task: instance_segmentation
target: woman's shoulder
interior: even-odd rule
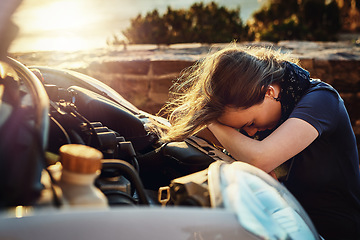
[[[332,86],[330,84],[320,80],[321,79],[310,79],[310,86],[308,90],[308,94],[310,92],[321,90],[325,90],[338,94],[337,90]]]
[[[320,135],[324,131],[329,131],[335,128],[341,117],[340,110],[343,106],[343,102],[338,93],[332,86],[327,83],[317,80],[311,79],[311,85],[307,92],[303,96],[295,107],[293,111],[290,115],[290,117],[303,119],[315,127],[318,131]]]
[[[296,107],[304,108],[308,108],[313,110],[313,112],[323,112],[336,113],[340,105],[343,105],[343,101],[340,95],[336,89],[329,84],[320,80],[316,79],[311,79],[310,83],[312,83],[307,91],[302,97],[298,103]]]
[[[340,95],[336,89],[329,84],[318,79],[311,79],[310,82],[310,86],[308,90],[307,90],[300,100],[300,105],[305,103],[311,103],[312,106],[318,105],[321,109],[324,105],[328,105],[330,108],[329,104],[333,104],[333,107],[337,107],[339,103],[343,103],[343,101]]]

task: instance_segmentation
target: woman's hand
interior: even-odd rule
[[[276,180],[278,181],[278,179],[274,170],[272,170],[272,171],[268,173],[268,174]]]

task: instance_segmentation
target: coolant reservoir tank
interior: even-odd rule
[[[75,173],[84,174],[90,174],[95,173],[101,169],[101,160],[103,156],[101,152],[94,148],[88,146],[77,144],[68,144],[62,146],[59,151],[62,165],[65,170]]]
[[[65,202],[69,205],[73,207],[107,208],[108,206],[107,200],[103,193],[93,185],[96,178],[100,173],[101,167],[101,160],[103,156],[99,150],[88,146],[76,144],[68,144],[63,146],[59,149],[60,159],[63,168],[59,184],[62,189]]]

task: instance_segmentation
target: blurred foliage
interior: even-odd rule
[[[341,14],[342,30],[346,32],[360,32],[360,0],[337,0],[339,6],[341,10]]]
[[[333,41],[337,39],[337,34],[343,29],[344,11],[344,5],[340,8],[337,1],[333,0],[271,0],[258,11],[253,14],[253,20],[250,24],[250,31],[256,35],[256,39],[261,40],[273,41],[288,40],[296,40],[325,41]],[[344,0],[343,3],[350,2],[352,0]]]
[[[135,18],[131,20],[131,27],[122,33],[126,36],[130,43],[145,44],[166,44],[168,40],[169,30],[168,32],[168,27],[162,16],[161,17],[157,10],[147,13],[145,17],[139,15]]]
[[[268,0],[259,10],[254,13],[251,20],[245,25],[240,18],[240,7],[233,9],[229,9],[214,2],[205,5],[204,3],[195,3],[188,9],[183,9],[175,10],[170,7],[168,7],[166,12],[162,15],[156,10],[147,13],[144,17],[140,14],[131,20],[131,26],[122,32],[127,39],[126,41],[115,36],[109,44],[124,44],[128,43],[133,44],[163,44],[186,43],[198,42],[199,43],[213,43],[239,41],[263,40],[276,42],[282,40],[299,40],[322,41],[331,41],[336,40],[337,34],[341,31],[360,31],[360,14],[359,12],[360,0]]]
[[[195,3],[188,9],[183,9],[175,10],[170,7],[168,7],[164,15],[160,16],[157,10],[153,10],[152,12],[148,12],[145,16],[139,15],[135,18],[131,20],[131,26],[123,31],[124,36],[128,39],[129,43],[142,44],[146,43],[157,44],[189,43],[190,42],[208,43],[229,42],[233,41],[252,40],[248,32],[248,28],[244,26],[240,16],[240,8],[234,9],[229,9],[214,2],[207,4]]]

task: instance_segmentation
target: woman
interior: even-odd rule
[[[161,139],[165,141],[178,141],[194,134],[203,135],[204,129],[210,130],[220,144],[237,160],[247,162],[271,174],[278,166],[291,165],[284,183],[306,210],[320,233],[325,239],[360,239],[360,188],[359,163],[355,137],[343,102],[336,90],[326,83],[311,79],[308,72],[297,65],[297,61],[277,51],[261,48],[242,49],[237,47],[229,47],[210,55],[191,69],[189,74],[184,75],[184,81],[177,85],[178,89],[177,97],[167,106],[171,113],[169,120],[172,125]]]

